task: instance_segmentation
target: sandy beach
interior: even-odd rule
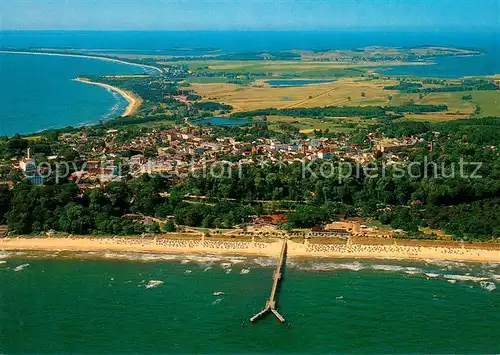
[[[129,91],[121,89],[117,87],[107,84],[96,82],[94,82],[84,78],[77,78],[73,80],[75,81],[95,85],[105,88],[112,91],[116,92],[128,101],[128,105],[124,112],[122,113],[121,117],[129,116],[135,113],[142,104],[142,98]]]
[[[20,237],[16,238],[0,238],[0,251],[26,250],[37,251],[118,252],[131,252],[176,254],[189,253],[212,254],[253,255],[277,257],[281,249],[282,241],[278,239],[272,242],[248,241],[226,241],[191,239],[170,239],[163,237],[152,238],[130,237],[70,237],[64,238],[34,237]],[[303,243],[288,241],[288,257],[320,257],[343,258],[384,259],[460,261],[473,262],[500,262],[500,244],[463,244],[459,243],[433,244],[420,245],[403,241],[392,244],[317,244],[307,242]]]
[[[159,68],[149,65],[129,62],[117,59],[104,57],[100,56],[84,55],[78,54],[53,53],[49,52],[22,51],[10,51],[0,50],[0,53],[11,54],[39,55],[53,56],[70,57],[79,58],[83,58],[107,61],[117,63],[135,66],[152,69],[160,73],[163,72]]]

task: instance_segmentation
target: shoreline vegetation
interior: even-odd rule
[[[37,55],[58,56],[67,57],[71,57],[91,59],[101,60],[111,62],[128,65],[136,66],[151,69],[156,71],[161,74],[162,70],[154,66],[145,64],[136,63],[118,59],[103,56],[89,55],[79,54],[61,53],[57,53],[38,51],[24,51],[4,50],[0,50],[0,54],[16,54]]]
[[[115,92],[122,96],[128,103],[128,104],[125,110],[120,116],[125,117],[132,115],[138,110],[141,105],[143,101],[139,96],[130,91],[125,90],[118,88],[118,87],[103,83],[92,81],[88,79],[80,77],[72,80],[79,82],[98,86]]]
[[[78,252],[114,252],[168,254],[211,254],[252,255],[272,257],[278,256],[282,245],[281,240],[277,238],[273,241],[235,241],[202,239],[179,239],[160,237],[154,238],[132,237],[66,237],[62,238],[48,237],[21,237],[0,238],[0,251],[41,251],[53,252],[57,251]],[[338,244],[334,242],[327,244],[319,244],[312,241],[299,242],[288,240],[288,255],[292,257],[306,257],[377,259],[458,261],[473,262],[500,262],[500,244],[445,242],[424,242],[392,240],[387,244],[369,242],[365,243],[348,241],[344,244]]]

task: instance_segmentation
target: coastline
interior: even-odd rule
[[[0,239],[0,251],[42,251],[53,252],[58,251],[81,252],[111,252],[169,254],[214,254],[237,255],[251,255],[271,257],[278,257],[282,244],[280,238],[270,242],[250,241],[227,241],[200,239],[171,239],[162,236],[155,238],[129,237],[67,237],[63,238],[43,237],[28,237],[4,238]],[[347,244],[318,244],[307,242],[301,243],[288,240],[288,256],[303,258],[335,258],[413,260],[436,260],[441,261],[488,262],[495,263],[500,262],[500,245],[496,244],[488,245],[484,243],[471,244],[453,243],[420,244],[403,241],[396,241],[392,244],[365,244],[348,242]]]
[[[126,100],[127,100],[128,104],[125,110],[120,116],[123,117],[129,116],[133,114],[138,110],[142,103],[142,99],[138,96],[130,91],[124,90],[114,86],[107,84],[91,81],[87,79],[81,78],[77,78],[72,80],[93,85],[99,86],[104,88],[115,92],[119,94]]]
[[[158,73],[162,73],[162,70],[156,67],[149,65],[130,62],[118,59],[99,56],[86,55],[80,54],[72,54],[44,52],[30,51],[16,51],[0,50],[0,54],[17,54],[36,55],[59,56],[65,57],[82,58],[101,60],[106,61],[123,64],[135,66],[151,69],[157,71]]]

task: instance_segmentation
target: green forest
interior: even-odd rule
[[[360,170],[342,180],[310,174],[304,179],[301,163],[281,165],[244,165],[240,175],[217,177],[191,175],[184,179],[167,179],[156,177],[127,178],[90,191],[82,191],[72,182],[34,186],[27,182],[17,183],[13,189],[0,185],[0,223],[8,224],[10,231],[19,234],[27,234],[53,230],[77,234],[133,234],[175,229],[174,224],[201,227],[229,228],[249,220],[250,216],[287,211],[288,223],[282,228],[295,228],[312,227],[342,217],[358,216],[377,219],[381,222],[406,231],[412,238],[425,237],[420,234],[419,227],[427,227],[444,230],[458,240],[489,240],[500,235],[500,164],[497,148],[500,144],[500,118],[460,120],[434,124],[408,121],[380,123],[368,129],[381,131],[387,136],[419,135],[424,141],[409,152],[409,162],[422,162],[425,155],[430,161],[439,163],[437,167],[417,165],[411,176],[396,176],[389,165],[384,167],[384,158],[380,157],[376,162],[377,177]],[[482,162],[478,178],[449,177],[451,166],[461,161]],[[23,153],[29,144],[19,136],[0,142],[0,151],[5,157]],[[262,127],[232,128],[218,128],[220,134],[254,138],[259,135],[274,134]],[[145,225],[124,217],[128,214],[153,216],[169,222],[164,225],[155,224]],[[186,194],[207,196],[203,201],[185,201]],[[464,173],[472,173],[472,166],[464,166]],[[434,141],[434,150],[430,152],[427,143]],[[367,130],[358,132],[360,137],[366,137]],[[310,165],[311,171],[315,171],[317,162]],[[438,176],[428,174],[436,169]]]

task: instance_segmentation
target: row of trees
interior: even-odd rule
[[[484,90],[499,90],[492,80],[482,79],[463,79],[460,84],[450,85],[443,84],[445,85],[437,87],[432,87],[422,88],[423,84],[412,82],[406,82],[402,81],[397,85],[383,87],[388,90],[397,90],[404,93],[424,93],[447,92],[475,91]]]
[[[402,113],[421,113],[446,111],[449,108],[445,105],[426,105],[406,104],[408,105],[392,106],[347,106],[341,107],[333,106],[310,108],[300,108],[278,109],[272,108],[262,109],[246,112],[235,112],[230,116],[236,118],[276,115],[303,117],[313,117],[311,118],[332,116],[345,117],[367,117],[372,118],[389,116],[391,112]]]

